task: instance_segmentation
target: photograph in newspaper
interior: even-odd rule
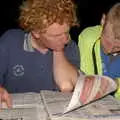
[[[82,106],[89,103],[101,98],[110,93],[116,90],[117,86],[115,82],[115,81],[110,78],[106,76],[93,75],[89,75],[85,76],[86,75],[81,75],[79,78],[74,91],[70,102],[68,106],[65,110],[64,113],[65,113],[77,108],[78,107]]]

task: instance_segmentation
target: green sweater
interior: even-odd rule
[[[96,61],[97,71],[99,75],[102,75],[102,64],[100,52],[100,38],[102,30],[102,26],[98,25],[97,26],[91,27],[89,27],[84,30],[83,31],[79,36],[79,39],[78,44],[80,52],[80,62],[81,60],[80,68],[83,72],[89,75],[95,74],[94,66],[93,57],[93,51],[94,49]],[[119,100],[120,98],[120,78],[117,78],[118,82],[118,89],[115,94],[115,98],[116,96]]]
[[[98,70],[98,74],[102,75],[102,66],[101,62],[100,49],[100,37],[102,29],[102,27],[100,26],[96,26],[94,27],[89,27],[84,30],[79,36],[79,40],[78,45],[80,50],[80,54],[81,64],[80,66],[81,70],[87,74],[94,74],[94,65],[92,53],[93,49],[95,50],[96,63],[97,65]]]

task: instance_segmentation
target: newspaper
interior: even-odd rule
[[[11,94],[12,100],[13,100],[12,103],[13,104],[11,109],[8,109],[5,103],[2,104],[2,109],[0,111],[0,120],[47,120],[45,119],[49,117],[48,116],[45,110],[43,103],[41,99],[41,97],[39,93],[34,93],[30,92],[32,93],[23,93],[15,94]]]
[[[12,105],[13,103],[13,107],[9,110],[6,106],[4,102],[2,105],[2,109],[0,111],[0,120],[120,120],[120,101],[118,101],[113,97],[109,95],[106,95],[116,90],[117,86],[116,84],[111,78],[103,76],[93,75],[88,76],[82,75],[79,78],[75,88],[73,92],[68,92],[64,93],[57,91],[46,91],[44,90],[39,93],[35,93],[31,92],[32,93],[27,93],[11,94],[11,96],[13,100]]]
[[[43,99],[45,107],[46,107],[48,113],[51,120],[120,120],[120,105],[119,101],[116,100],[113,96],[109,95],[106,96],[100,99],[90,103],[90,104],[85,105],[65,114],[63,114],[64,109],[66,108],[72,96],[72,94],[70,93],[64,93],[64,94],[60,92],[46,91],[41,91],[41,93],[40,93]]]
[[[19,93],[15,94],[17,93],[11,94],[12,102],[12,107],[15,108],[25,108],[37,106],[39,104],[41,104],[41,98],[39,94],[40,93],[29,92],[27,93]],[[7,108],[6,104],[4,103],[2,103],[2,108]]]
[[[74,91],[73,94],[73,95],[67,108],[65,108],[64,113],[68,112],[79,107],[94,101],[101,98],[102,97],[103,97],[108,94],[116,90],[117,89],[117,85],[114,80],[106,76],[92,75],[81,75],[79,78]]]

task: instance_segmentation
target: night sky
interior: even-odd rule
[[[18,27],[18,23],[17,19],[19,14],[19,5],[21,4],[22,0],[1,0],[0,5],[0,34],[1,34],[8,29],[13,28],[14,28]]]
[[[120,0],[75,0],[75,1],[77,5],[77,15],[80,22],[80,28],[78,28],[76,27],[71,29],[71,32],[70,32],[73,38],[73,39],[77,40],[77,37],[81,30],[88,26],[92,26],[100,23],[100,21],[102,14],[105,10],[106,9],[112,4],[117,2]],[[18,28],[18,19],[17,21],[19,14],[19,6],[21,5],[22,1],[23,0],[1,0],[0,7],[0,35],[1,35],[7,30],[11,28]]]

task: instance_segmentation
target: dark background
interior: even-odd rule
[[[70,33],[72,37],[76,42],[77,40],[78,35],[85,27],[100,24],[100,20],[103,12],[104,12],[113,4],[117,2],[119,2],[119,0],[74,0],[77,5],[77,13],[78,19],[80,22],[80,27],[75,27],[71,29]],[[7,30],[11,28],[17,28],[19,27],[18,22],[19,11],[19,7],[21,4],[23,0],[1,0],[0,5],[0,35],[1,35]]]

